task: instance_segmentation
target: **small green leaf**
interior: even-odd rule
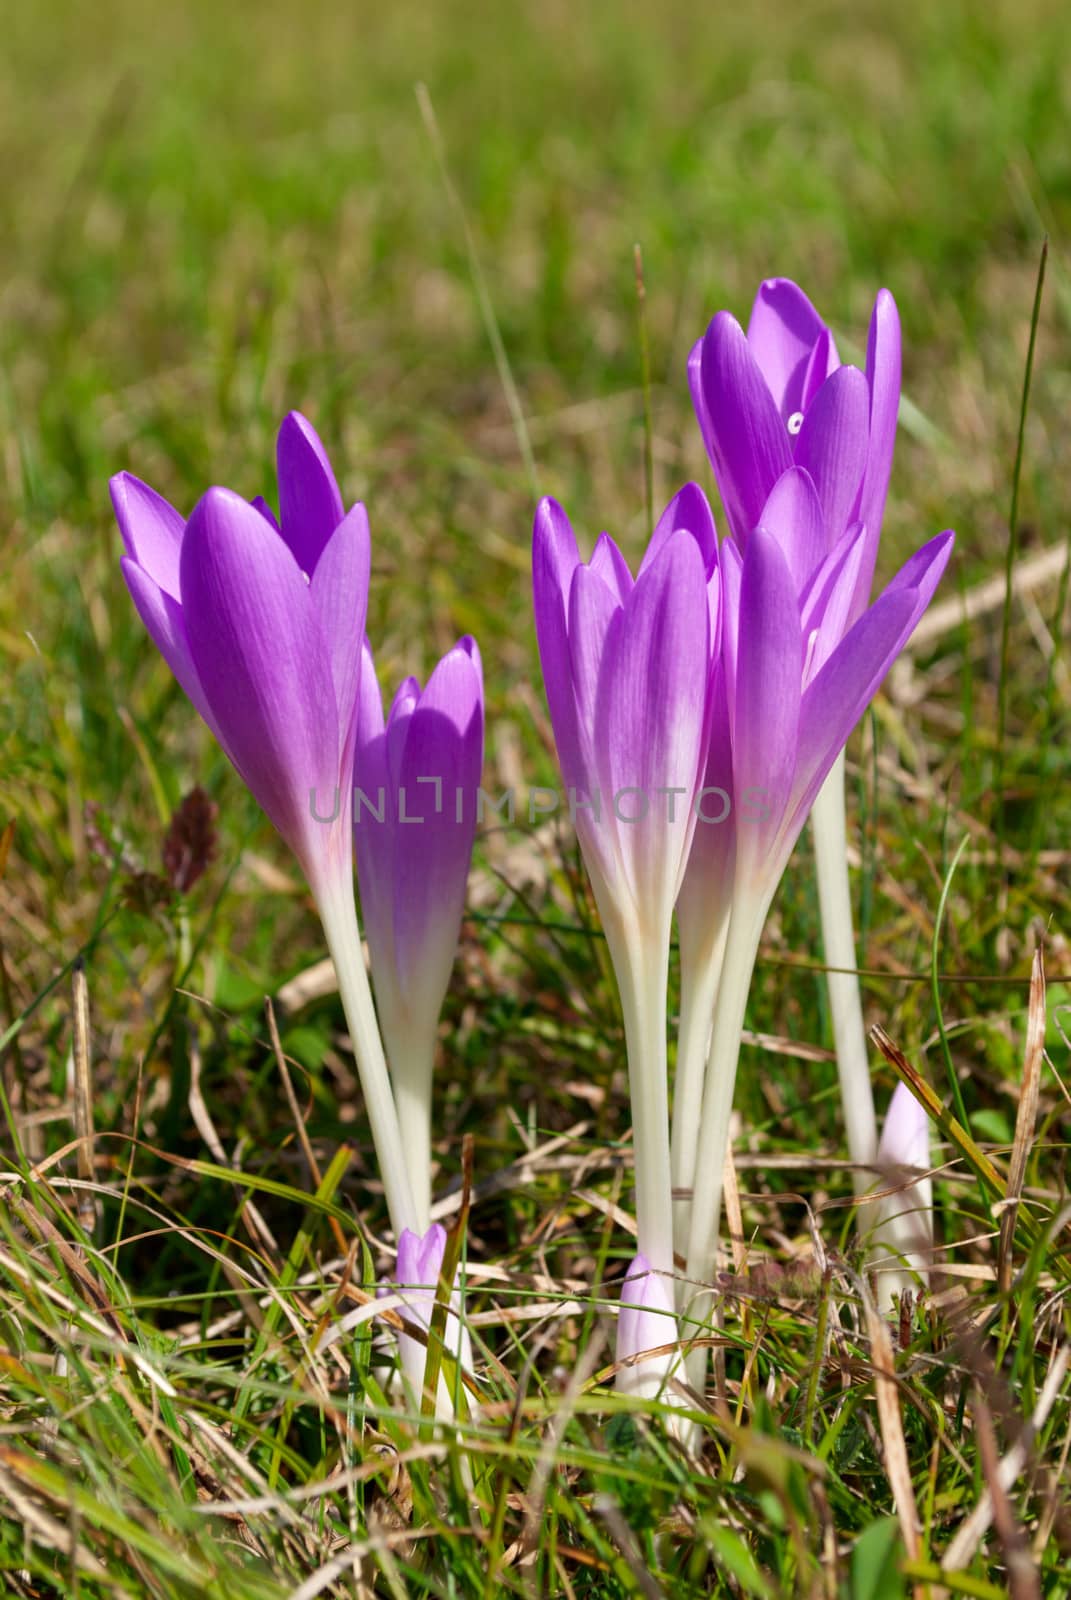
[[[851,1600],[903,1600],[905,1587],[900,1565],[903,1553],[897,1520],[893,1517],[887,1517],[873,1523],[861,1534],[854,1547],[851,1560]]]
[[[999,1144],[1010,1144],[1012,1140],[1012,1130],[1006,1115],[994,1108],[984,1108],[973,1113],[971,1118],[973,1131],[985,1138]]]

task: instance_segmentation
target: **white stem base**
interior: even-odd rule
[[[671,1172],[673,1188],[679,1194],[673,1205],[675,1251],[682,1256],[686,1253],[692,1201],[685,1193],[694,1187],[701,1114],[711,1032],[729,927],[729,914],[726,906],[706,948],[696,954],[681,937],[681,995],[671,1137]]]
[[[415,1231],[424,1233],[430,1224],[431,1188],[431,1107],[435,1044],[435,1037],[419,1039],[406,1033],[394,1039],[387,1033],[388,1053],[400,1132],[413,1199],[419,1221]]]
[[[325,887],[316,897],[325,937],[337,974],[341,999],[353,1047],[391,1221],[396,1238],[406,1227],[417,1233],[423,1232],[413,1198],[398,1118],[365,967],[351,879]]]
[[[668,1099],[667,1018],[666,1002],[669,954],[669,929],[663,939],[646,938],[621,918],[602,915],[617,979],[626,1039],[633,1136],[638,1251],[644,1255],[654,1271],[670,1275],[674,1272],[672,1200]]]
[[[878,1219],[871,1236],[868,1252],[868,1264],[873,1274],[876,1301],[884,1314],[894,1313],[904,1291],[916,1292],[927,1287],[933,1262],[933,1185],[930,1177],[919,1177],[904,1189],[873,1203],[872,1209]],[[886,1172],[886,1183],[894,1176]]]
[[[874,1183],[873,1163],[877,1152],[878,1136],[858,975],[848,868],[845,798],[845,759],[843,751],[832,767],[811,811],[824,951],[827,967],[841,969],[826,973],[848,1147],[855,1169],[853,1179],[856,1195],[861,1197]],[[865,1235],[874,1223],[868,1208],[860,1208],[857,1220],[859,1231]]]
[[[731,916],[712,1029],[700,1128],[687,1256],[688,1320],[683,1330],[685,1337],[701,1330],[714,1290],[723,1174],[743,1024],[758,945],[772,893],[755,902],[738,895]],[[708,1360],[707,1348],[696,1349],[687,1360],[688,1380],[697,1391],[703,1393]]]

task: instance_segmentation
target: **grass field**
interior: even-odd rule
[[[1071,972],[1071,683],[1064,551],[1071,522],[1070,77],[1064,7],[1041,0],[796,6],[488,4],[100,4],[8,7],[0,72],[0,648],[0,825],[14,825],[0,881],[0,1027],[6,1124],[0,1236],[0,1569],[11,1596],[310,1597],[314,1595],[834,1596],[1071,1595],[1067,1013]],[[863,1314],[807,837],[775,902],[751,996],[735,1141],[751,1270],[729,1282],[700,1461],[676,1449],[657,1405],[631,1409],[596,1379],[610,1365],[616,1285],[630,1256],[628,1118],[618,1000],[569,831],[490,830],[478,840],[470,915],[444,1019],[437,1091],[438,1196],[457,1214],[464,1138],[471,1134],[474,1189],[466,1239],[481,1415],[451,1440],[383,1396],[392,1342],[379,1322],[324,1344],[326,1331],[389,1268],[385,1214],[337,999],[298,981],[323,957],[317,918],[295,867],[145,637],[121,580],[107,478],[128,467],[187,511],[210,482],[272,495],[274,429],[292,406],[316,422],[347,496],[367,501],[374,536],[370,630],[385,679],[426,670],[461,631],[479,637],[488,687],[487,790],[552,782],[557,771],[531,625],[529,543],[535,497],[556,493],[589,543],[607,526],[635,556],[646,539],[644,407],[634,244],[645,272],[656,502],[693,476],[713,488],[684,380],[688,348],[720,306],[744,318],[762,276],[794,276],[830,319],[845,359],[862,356],[873,292],[888,284],[904,319],[904,404],[879,569],[887,577],[924,538],[951,525],[959,537],[938,601],[953,602],[895,670],[848,752],[865,1008],[954,1108],[954,1074],[974,1143],[1004,1179],[1024,1068],[1031,958],[1040,944],[1049,981],[1040,1095],[1008,1281],[998,1282],[1000,1197],[935,1128],[941,1282],[891,1355]],[[216,859],[186,897],[154,884],[171,813],[195,784],[219,805]],[[71,1063],[76,959],[88,978],[95,1139],[78,1144]],[[1014,527],[1010,508],[1031,313],[1043,236],[1051,237]],[[295,1118],[267,1031],[272,996],[301,1116]],[[924,1531],[909,1557],[899,1534],[909,1487]],[[880,1105],[896,1077],[874,1051]],[[996,1483],[991,1528],[975,1510]]]

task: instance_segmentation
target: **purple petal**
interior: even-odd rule
[[[537,508],[533,533],[533,564],[539,571],[540,582],[567,598],[574,571],[580,563],[575,537],[567,515],[559,503],[549,496],[542,499]]]
[[[733,781],[732,748],[723,662],[717,660],[712,678],[708,719],[708,752],[701,787],[713,792],[696,803],[700,808],[677,904],[682,947],[700,948],[710,926],[713,911],[731,893],[735,855],[735,829],[732,811]]]
[[[893,460],[901,384],[901,333],[898,313],[892,293],[882,288],[875,301],[868,336],[866,374],[870,392],[870,445],[859,515],[871,532],[868,569],[861,574],[856,610],[861,611],[868,601]]]
[[[597,755],[597,736],[599,685],[604,666],[623,625],[624,611],[605,582],[587,566],[577,566],[568,608],[568,650],[576,717],[576,765],[569,769],[559,740],[559,756],[566,788],[576,790],[576,799],[587,804],[576,812],[576,828],[586,854],[593,854],[605,878],[613,878],[612,850],[616,832],[609,795],[600,794],[602,783]],[[598,823],[587,805],[603,806]]]
[[[712,426],[703,392],[702,377],[702,355],[704,339],[698,339],[689,352],[687,376],[694,410],[708,456],[712,461],[714,454],[714,443]]]
[[[120,563],[123,575],[142,621],[184,692],[222,745],[222,740],[192,657],[182,608],[178,601],[158,586],[131,556],[123,556]]]
[[[434,1312],[437,1286],[446,1246],[446,1231],[440,1224],[434,1224],[421,1236],[405,1228],[399,1236],[396,1272],[396,1282],[400,1287],[405,1319],[429,1332]],[[399,1332],[398,1339],[403,1371],[414,1398],[419,1396],[426,1366],[427,1350],[417,1339],[405,1332]],[[452,1345],[455,1337],[448,1331],[448,1343]]]
[[[826,774],[927,608],[950,557],[955,537],[949,530],[933,538],[908,561],[875,602],[854,625],[811,682],[804,695],[800,726],[799,761],[793,803],[795,840]]]
[[[276,533],[281,533],[279,523],[272,508],[263,496],[257,495],[251,499],[250,503],[269,523]]]
[[[815,574],[801,605],[802,629],[807,649],[804,683],[805,688],[839,644],[854,621],[852,610],[867,546],[867,534],[863,523],[857,522],[851,525]]]
[[[421,1236],[408,1229],[403,1229],[399,1237],[397,1257],[397,1282],[401,1285],[435,1289],[441,1272],[447,1237],[445,1228],[436,1222]]]
[[[604,532],[600,535],[588,566],[592,573],[598,575],[614,595],[619,603],[623,605],[633,586],[633,579],[627,563],[610,535]]]
[[[803,382],[815,345],[827,331],[824,323],[807,296],[792,280],[773,277],[763,282],[756,295],[747,330],[748,343],[785,424],[796,411],[804,410]],[[825,354],[828,360],[828,339]]]
[[[737,666],[739,651],[739,622],[743,559],[738,545],[731,538],[722,545],[721,556],[722,598],[721,615],[722,622],[721,659],[724,672],[730,734],[735,724]]]
[[[952,530],[946,530],[930,540],[912,555],[886,587],[884,593],[905,588],[916,591],[920,600],[919,618],[928,605],[951,556],[955,536]]]
[[[672,1287],[665,1275],[653,1272],[646,1256],[639,1254],[633,1259],[621,1289],[616,1342],[616,1360],[620,1361],[672,1342],[676,1335]]]
[[[614,826],[621,856],[640,915],[670,918],[694,824],[691,804],[706,757],[706,722],[710,672],[709,616],[703,562],[696,540],[682,529],[638,582],[608,639],[601,665],[593,731],[605,813],[620,798]],[[666,789],[681,791],[672,798]]]
[[[127,471],[113,476],[109,486],[114,510],[127,551],[157,587],[177,602],[180,597],[179,566],[185,522],[177,511],[152,488]]]
[[[759,528],[754,531],[744,559],[739,608],[739,630],[733,758],[738,860],[766,875],[765,854],[770,841],[775,837],[789,799],[796,762],[800,712],[802,649],[797,593],[785,558],[773,536]],[[759,806],[765,814],[759,822],[750,820]]]
[[[803,375],[798,412],[804,415],[813,402],[819,390],[840,364],[832,334],[826,327],[820,335],[812,351]]]
[[[365,508],[358,503],[331,534],[313,573],[310,588],[313,606],[329,655],[336,699],[343,768],[349,768],[367,605],[370,567],[370,534]]]
[[[787,470],[776,483],[762,511],[759,524],[776,539],[785,557],[798,592],[802,592],[808,580],[823,561],[828,543],[825,520],[814,484],[808,472],[798,465]]]
[[[393,868],[394,804],[387,771],[385,726],[382,699],[371,648],[364,639],[359,673],[353,782],[354,786],[353,817],[355,854],[360,894],[362,922],[369,946],[378,1002],[384,1003],[380,992],[382,972],[393,964]]]
[[[709,434],[706,441],[732,533],[743,543],[757,524],[765,501],[778,478],[793,463],[789,434],[743,331],[729,313],[721,312],[714,318],[702,343],[701,383]]]
[[[830,769],[906,641],[920,614],[915,589],[903,589],[885,592],[857,622],[812,681],[804,694],[800,716],[798,764],[792,805],[783,840],[786,858]]]
[[[421,688],[418,679],[409,675],[399,686],[393,698],[387,719],[385,752],[388,781],[393,792],[397,790],[402,781],[402,766],[410,722],[420,702]]]
[[[291,411],[280,426],[277,441],[277,465],[280,499],[280,519],[284,539],[292,551],[300,569],[311,577],[314,573],[321,554],[344,515],[343,502],[325,450],[314,428],[300,413]]]
[[[394,863],[394,945],[398,987],[412,1007],[419,1003],[430,1020],[438,1015],[454,961],[463,912],[476,818],[476,794],[481,774],[483,747],[483,688],[479,654],[472,639],[463,640],[441,660],[433,672],[409,723],[401,771],[407,815],[424,821],[398,825]]]
[[[591,567],[580,565],[575,575],[570,596],[568,629],[571,672],[586,778],[592,775],[591,755],[599,677],[604,657],[609,630],[623,610],[616,594]]]
[[[385,737],[385,723],[382,700],[373,655],[369,642],[366,637],[362,642],[357,701],[354,783],[366,789],[370,799],[374,799],[373,789],[386,782]]]
[[[645,552],[639,571],[641,576],[658,556],[674,533],[682,529],[691,533],[700,549],[708,576],[717,566],[718,546],[714,517],[704,492],[696,483],[685,484],[670,501],[660,517]]]
[[[842,366],[826,381],[806,413],[796,442],[795,463],[808,471],[814,483],[824,515],[827,532],[827,550],[832,547],[850,521],[857,520],[860,494],[867,460],[869,429],[869,390],[864,375],[855,367]]]
[[[555,501],[546,497],[537,508],[533,538],[533,589],[536,632],[546,693],[561,769],[567,786],[582,787],[583,764],[573,686],[567,623],[570,591],[579,562],[575,539],[565,513]]]
[[[214,489],[201,498],[186,527],[180,571],[183,608],[192,657],[225,746],[263,809],[297,854],[316,891],[320,886],[339,829],[314,821],[308,800],[313,791],[320,815],[329,815],[337,787],[345,788],[339,805],[348,841],[348,781],[341,782],[338,720],[329,655],[316,618],[310,589],[286,545],[249,504],[228,490]]]

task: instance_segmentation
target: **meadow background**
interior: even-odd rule
[[[1039,583],[1030,564],[1067,544],[1071,503],[1070,69],[1064,8],[1038,0],[726,6],[532,3],[99,4],[4,7],[0,68],[0,651],[0,824],[13,823],[0,886],[0,1030],[6,1126],[0,1236],[0,1566],[10,1595],[310,1597],[314,1594],[814,1595],[870,1600],[923,1591],[1033,1409],[1067,1340],[1065,1236],[1045,1242],[1066,1193],[1071,767],[1066,571],[1058,553]],[[779,894],[760,958],[736,1100],[750,1274],[729,1294],[703,1465],[669,1445],[656,1409],[631,1420],[595,1378],[610,1363],[614,1286],[630,1254],[623,1048],[612,980],[568,831],[492,828],[478,841],[472,904],[441,1038],[438,1193],[457,1214],[463,1136],[472,1135],[471,1261],[473,1319],[487,1385],[466,1449],[434,1440],[379,1395],[386,1334],[318,1347],[326,1326],[385,1270],[384,1217],[338,1003],[303,975],[322,958],[318,924],[295,868],[145,638],[121,580],[107,478],[127,467],[188,511],[210,482],[273,498],[275,427],[296,406],[322,433],[347,500],[367,502],[375,541],[369,627],[384,680],[426,671],[461,631],[479,637],[488,695],[487,790],[555,781],[531,618],[528,543],[536,495],[556,493],[589,545],[604,526],[636,557],[646,540],[644,392],[634,244],[643,247],[655,502],[692,477],[714,488],[686,395],[686,352],[719,307],[744,318],[763,275],[795,276],[834,326],[843,358],[862,358],[873,292],[889,285],[903,317],[905,400],[879,573],[947,525],[959,535],[942,602],[996,581],[995,600],[966,622],[952,609],[897,668],[849,751],[866,1008],[949,1100],[952,1063],[974,1140],[1000,1164],[1013,1137],[1023,1067],[1029,962],[1040,939],[1049,975],[1047,1052],[1026,1182],[1038,1228],[1017,1232],[1014,1290],[997,1288],[994,1212],[957,1151],[939,1143],[938,1226],[949,1271],[896,1355],[905,1457],[924,1525],[923,1547],[905,1565],[853,1256],[852,1217],[806,839]],[[1071,1594],[1065,1382],[996,1521],[941,1581],[951,1594]],[[215,860],[185,896],[158,881],[171,813],[196,784],[219,806]],[[91,1007],[93,1144],[73,1148],[72,963],[83,958]],[[1013,539],[1008,513],[1039,250],[1051,236]],[[268,1037],[264,996],[272,995],[320,1186],[318,1190]],[[879,1105],[896,1080],[875,1052]],[[414,89],[426,84],[441,149]],[[814,1228],[832,1265],[815,1269]]]

